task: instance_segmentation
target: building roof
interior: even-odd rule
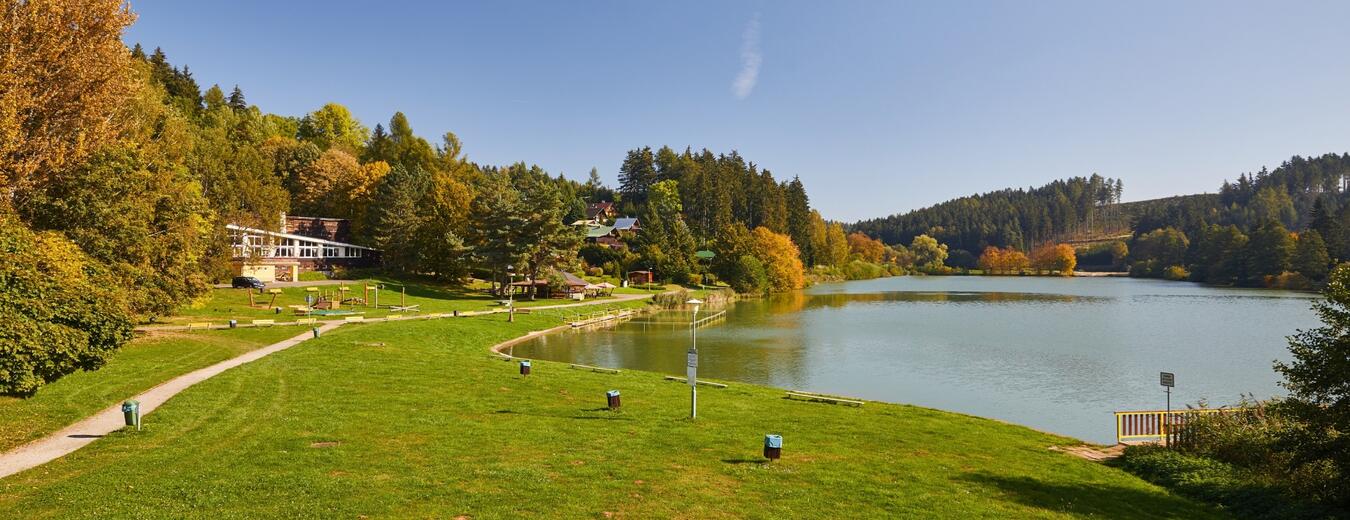
[[[579,277],[569,272],[565,271],[560,271],[566,281],[567,285],[572,286],[586,286],[590,285],[590,283]]]
[[[615,228],[614,226],[609,226],[599,225],[597,226],[592,226],[587,229],[587,238],[599,238],[611,234]]]
[[[639,223],[637,218],[633,217],[616,218],[612,229],[621,230],[628,230],[638,226]]]
[[[613,212],[613,202],[599,202],[588,204],[586,211],[587,218],[594,218],[603,213]]]
[[[377,251],[376,249],[359,245],[329,240],[308,236],[266,230],[246,227],[233,224],[227,224],[226,228],[230,230],[241,231],[248,233],[271,236],[275,237],[292,239],[332,246],[349,247],[372,251]]]

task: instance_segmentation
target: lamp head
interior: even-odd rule
[[[697,313],[699,309],[703,302],[697,299],[691,299],[685,302],[685,303],[692,306],[695,313]]]

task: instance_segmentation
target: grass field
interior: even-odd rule
[[[147,337],[138,337],[124,347],[99,371],[74,373],[42,388],[32,397],[25,399],[0,396],[0,451],[4,451],[60,429],[100,410],[176,376],[195,370],[301,333],[301,328],[267,328],[229,331],[183,333],[160,333]]]
[[[374,307],[375,299],[373,294],[367,299],[372,305],[344,305],[338,310],[349,310],[367,317],[382,317],[391,314],[388,305],[419,305],[421,314],[473,311],[500,308],[500,298],[481,291],[484,286],[456,287],[423,282],[373,279],[347,282],[343,284],[350,289],[345,297],[363,297],[363,286],[384,285],[379,292],[379,308]],[[213,288],[210,294],[194,304],[181,308],[177,315],[159,319],[160,323],[179,324],[194,322],[222,323],[232,319],[245,323],[255,319],[293,320],[296,316],[289,305],[304,305],[307,293],[305,287],[284,287],[272,306],[267,306],[273,295],[253,293],[256,308],[249,305],[249,290]],[[563,299],[543,299],[537,300],[517,299],[514,304],[519,308],[574,303]],[[653,294],[657,292],[622,288],[614,290],[615,294]],[[335,294],[341,285],[324,285],[315,288],[326,293]],[[321,319],[342,319],[342,316],[315,316]],[[275,313],[273,306],[282,308],[280,315]],[[585,301],[605,301],[592,298]]]
[[[1035,517],[1208,518],[1217,513],[1114,469],[1046,449],[1074,441],[998,422],[911,406],[871,403],[859,408],[783,400],[783,391],[745,385],[700,390],[700,419],[687,420],[688,388],[651,373],[601,374],[568,369],[564,364],[534,362],[534,375],[519,377],[515,364],[491,358],[485,350],[491,344],[557,323],[545,316],[523,315],[513,325],[496,316],[345,326],[323,337],[229,371],[185,391],[145,418],[145,431],[114,434],[58,461],[0,481],[0,518],[264,518],[503,518],[519,516],[697,518]],[[767,464],[758,453],[765,433],[784,435],[784,459]],[[605,410],[605,390],[622,391],[623,411]]]

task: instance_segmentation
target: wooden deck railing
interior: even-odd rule
[[[1166,411],[1160,410],[1138,411],[1115,411],[1117,443],[1127,444],[1138,443],[1160,443],[1170,445],[1179,442],[1185,434],[1186,424],[1203,415],[1216,413],[1240,411],[1245,409],[1189,409]]]

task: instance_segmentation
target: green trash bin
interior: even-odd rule
[[[141,422],[140,418],[139,401],[135,400],[127,400],[122,405],[122,409],[126,426],[135,426],[138,431],[140,430]]]

